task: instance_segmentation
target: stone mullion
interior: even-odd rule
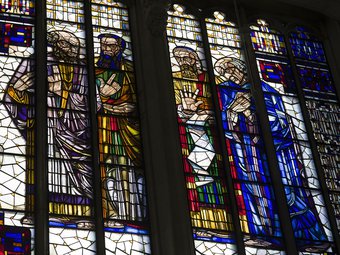
[[[48,214],[49,210],[48,205],[48,159],[47,130],[47,90],[48,86],[47,81],[47,39],[46,8],[46,1],[42,0],[40,1],[35,1],[35,73],[35,103],[36,101],[35,110],[35,162],[34,166],[35,194],[34,198],[35,214],[35,246],[34,248],[35,254],[49,254],[49,221]]]
[[[182,158],[179,139],[173,87],[169,54],[167,46],[166,31],[167,10],[171,1],[165,0],[128,0],[130,15],[131,33],[133,44],[138,100],[139,104],[141,131],[143,142],[145,173],[148,196],[152,254],[159,255],[175,255],[179,254],[194,255],[194,249],[185,185],[183,174]]]
[[[206,59],[208,76],[209,76],[209,84],[211,89],[213,105],[215,110],[215,115],[216,123],[221,150],[222,154],[222,158],[224,167],[224,180],[225,180],[228,192],[228,196],[227,198],[231,203],[227,205],[232,217],[232,222],[234,229],[235,239],[237,247],[237,254],[241,255],[245,255],[245,248],[241,226],[239,216],[233,182],[229,162],[227,158],[229,157],[226,146],[222,120],[219,108],[217,89],[217,86],[215,81],[215,77],[213,69],[212,58],[210,51],[207,30],[205,22],[204,17],[200,17],[200,24],[204,51]]]
[[[322,165],[317,147],[317,143],[313,134],[314,132],[312,127],[310,118],[306,104],[306,101],[304,97],[304,94],[297,70],[297,64],[294,57],[292,53],[292,48],[289,41],[289,36],[285,33],[285,40],[288,53],[288,57],[291,67],[296,86],[296,95],[298,98],[308,138],[308,142],[312,151],[313,158],[316,168],[318,178],[320,185],[320,190],[324,200],[333,235],[336,246],[340,255],[340,241],[336,222],[335,217],[331,203],[329,197],[329,192],[327,187]]]
[[[259,78],[255,53],[252,47],[250,36],[250,30],[244,9],[240,9],[240,16],[239,21],[241,41],[245,42],[245,54],[251,86],[252,96],[254,100],[258,119],[261,124],[262,137],[264,142],[271,179],[276,201],[280,201],[280,204],[277,204],[278,212],[280,220],[280,226],[283,233],[283,237],[287,254],[291,255],[298,254],[298,250],[295,239],[290,217],[289,210],[280,172],[279,165],[276,155],[276,150],[274,144],[265,103],[264,98],[264,94],[262,90],[260,76]]]
[[[93,199],[94,215],[94,219],[96,238],[96,255],[105,255],[105,235],[103,222],[104,222],[103,218],[102,197],[101,176],[99,154],[98,128],[97,119],[97,101],[95,77],[94,57],[93,34],[92,21],[91,4],[91,0],[87,1],[84,1],[85,25],[86,51],[86,59],[87,77],[89,93],[89,115],[91,131],[91,138],[93,179]]]

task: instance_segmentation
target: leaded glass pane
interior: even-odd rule
[[[339,171],[340,153],[340,110],[334,82],[328,66],[322,44],[318,38],[309,30],[303,27],[296,27],[294,31],[290,34],[290,42],[292,45],[293,54],[296,59],[296,66],[303,91],[315,139],[317,143],[317,147],[327,186],[329,190],[330,200],[333,207],[339,230],[340,220],[339,204],[340,188],[338,181],[340,173]]]
[[[193,16],[185,12],[183,6],[175,5],[169,12],[167,32],[177,112],[177,118],[182,149],[183,165],[189,203],[190,216],[193,229],[193,235],[195,240],[196,254],[209,254],[217,251],[226,254],[236,254],[236,249],[232,232],[233,226],[229,209],[229,204],[224,176],[224,169],[215,117],[211,87],[208,76],[200,26],[198,20]]]
[[[102,185],[102,199],[105,235],[106,254],[151,254],[150,245],[149,230],[145,223],[148,217],[146,196],[146,192],[140,124],[138,116],[137,93],[136,80],[134,71],[133,52],[129,25],[128,10],[126,6],[118,2],[112,1],[100,1],[94,0],[91,5],[94,52],[95,80],[97,95],[97,116],[100,166]]]
[[[277,51],[275,45],[269,46],[265,53],[255,45],[253,45],[256,55],[258,69],[261,81],[261,86],[264,93],[264,99],[267,109],[269,123],[273,138],[274,145],[286,196],[292,225],[298,248],[301,252],[312,251],[318,254],[325,252],[332,252],[331,243],[333,239],[323,199],[320,190],[320,186],[308,139],[300,105],[297,95],[295,82],[287,58]],[[267,22],[258,23],[258,26],[250,26],[253,31],[267,31],[269,36],[280,38],[282,37],[277,31],[271,32]],[[285,48],[284,40],[281,46]]]
[[[221,13],[214,12],[215,19],[206,19],[208,37],[214,70],[219,109],[221,116],[230,169],[233,180],[233,186],[237,202],[238,214],[244,238],[246,249],[251,250],[257,246],[269,254],[275,254],[284,249],[276,202],[267,163],[261,131],[255,111],[255,107],[250,90],[251,86],[248,77],[244,54],[241,44],[238,30],[234,23],[225,21]],[[215,37],[221,32],[229,40],[219,40]]]
[[[80,1],[49,0],[46,2],[47,16],[47,72],[48,92],[47,96],[48,156],[49,221],[50,229],[50,253],[55,255],[71,253],[78,253],[95,254],[95,236],[93,219],[94,215],[93,206],[93,173],[90,128],[90,119],[88,77],[86,65],[85,42],[84,3]]]

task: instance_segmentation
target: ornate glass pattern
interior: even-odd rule
[[[250,34],[253,48],[257,51],[267,53],[272,53],[280,55],[286,55],[287,53],[286,47],[284,41],[284,37],[277,32],[277,31],[270,28],[269,28],[268,24],[265,20],[259,19],[257,21],[257,25],[254,25],[250,26],[251,31]]]
[[[317,254],[325,252],[332,252],[332,235],[330,229],[329,223],[322,196],[320,191],[320,187],[309,143],[299,102],[295,90],[295,83],[290,70],[291,68],[286,57],[274,49],[272,51],[268,50],[266,55],[254,47],[256,53],[257,63],[259,73],[266,106],[277,158],[287,200],[293,230],[297,243],[298,248],[302,252],[313,252]],[[268,30],[270,35],[271,33],[267,22],[258,23],[259,26],[257,30]],[[277,33],[272,36],[282,36]],[[250,27],[254,29],[255,25]]]
[[[47,7],[47,18],[50,19],[62,20],[71,22],[84,23],[84,3],[82,2],[71,1],[59,0],[60,1],[52,0],[48,0],[46,1]]]
[[[322,43],[315,37],[304,28],[302,27],[296,27],[294,31],[290,34],[290,41],[294,57],[299,58],[305,60],[309,60],[319,62],[326,62],[326,59]]]
[[[118,250],[122,254],[150,254],[149,230],[145,223],[147,219],[147,211],[146,192],[141,139],[137,105],[136,84],[134,72],[132,48],[127,7],[119,2],[112,1],[104,4],[100,1],[91,1],[92,16],[96,82],[97,88],[97,112],[101,178],[105,232],[106,254],[117,254]]]
[[[245,235],[244,238],[246,249],[253,250],[253,246],[259,246],[269,254],[280,254],[273,249],[283,249],[282,237],[275,199],[271,183],[262,137],[251,95],[244,55],[241,45],[237,27],[232,23],[224,20],[222,13],[214,12],[215,19],[206,19],[206,26],[214,70],[220,112],[224,131],[229,163],[234,185],[234,191],[236,196],[238,212],[242,230]],[[215,37],[223,33],[226,41]]]
[[[178,123],[182,153],[183,163],[191,221],[195,240],[196,254],[210,254],[212,249],[218,249],[225,254],[235,254],[236,250],[232,234],[233,226],[228,207],[226,184],[224,180],[225,170],[223,164],[215,120],[211,87],[208,76],[199,23],[194,16],[185,13],[183,6],[173,4],[173,9],[169,11],[167,32],[172,72],[178,119]]]
[[[0,3],[0,12],[5,13],[17,14],[22,15],[32,16],[35,14],[34,1],[32,0],[8,1],[10,0],[1,0]]]
[[[290,41],[292,45],[293,54],[296,58],[296,65],[310,118],[323,170],[330,196],[330,200],[333,206],[336,217],[338,228],[340,231],[340,210],[339,206],[340,194],[340,185],[339,181],[340,175],[339,167],[340,163],[340,110],[339,101],[337,96],[334,82],[327,63],[322,44],[310,31],[302,27],[296,27],[291,34]]]
[[[46,4],[47,14],[47,70],[48,92],[47,96],[48,108],[47,124],[48,128],[48,158],[50,233],[50,252],[57,255],[71,253],[78,253],[95,254],[95,237],[93,219],[93,186],[92,182],[93,176],[90,129],[89,111],[88,86],[85,51],[84,2],[80,1],[48,0]],[[69,246],[70,242],[74,246]]]
[[[34,247],[34,224],[33,220],[34,198],[34,122],[35,114],[34,109],[35,105],[34,98],[35,91],[34,48],[34,24],[35,8],[32,1],[10,1],[0,0],[0,117],[0,235],[0,254],[14,254],[25,255],[33,253]]]

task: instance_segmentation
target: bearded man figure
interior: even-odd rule
[[[48,135],[49,177],[49,205],[51,214],[63,215],[68,216],[64,219],[67,223],[69,217],[76,216],[89,216],[93,215],[91,207],[93,195],[92,190],[92,174],[90,144],[90,125],[88,117],[88,93],[87,74],[84,64],[80,59],[80,40],[72,33],[64,30],[60,31],[56,30],[48,32],[48,43],[52,50],[48,55],[47,77],[48,81]]]
[[[96,76],[98,107],[99,146],[103,192],[103,210],[106,226],[114,226],[116,227],[123,226],[115,220],[126,220],[141,221],[145,219],[146,215],[146,202],[144,176],[141,170],[142,166],[142,160],[141,141],[139,123],[137,118],[137,107],[135,85],[135,81],[132,62],[124,58],[123,54],[126,49],[126,41],[118,35],[110,34],[99,34],[101,51],[98,59],[96,63]]]
[[[273,193],[267,186],[259,185],[269,181],[268,172],[268,168],[260,137],[260,132],[250,92],[250,84],[248,80],[246,65],[242,60],[231,57],[224,57],[216,61],[214,68],[219,75],[216,79],[218,93],[225,138],[228,150],[232,176],[237,180],[243,180],[237,184],[240,189],[236,195],[240,220],[247,223],[241,225],[243,231],[251,235],[252,239],[247,241],[253,244],[262,245],[269,244],[263,240],[257,238],[259,235],[280,237],[281,235],[279,227],[276,222],[278,215],[275,209]]]
[[[48,167],[49,189],[49,213],[54,220],[68,223],[77,221],[75,216],[93,216],[91,208],[92,200],[92,173],[90,149],[90,142],[88,112],[88,94],[86,69],[80,58],[80,41],[73,33],[63,30],[49,31],[47,39],[50,50],[47,57],[47,69],[48,93],[47,97],[48,115]],[[4,98],[8,111],[17,127],[22,132],[27,144],[27,153],[29,157],[33,155],[33,138],[34,131],[33,108],[28,107],[34,99],[33,91],[34,79],[33,73],[34,61],[25,58],[20,65],[10,81]],[[26,206],[28,211],[33,210],[33,188],[34,180],[33,169],[34,165],[28,156],[27,166],[27,182],[26,187],[27,197]],[[32,222],[31,217],[25,217],[26,223]]]
[[[193,49],[185,46],[178,46],[173,49],[173,54],[175,59],[178,64],[179,71],[173,72],[173,80],[175,91],[178,119],[182,148],[184,169],[186,176],[188,191],[190,215],[193,227],[200,228],[195,234],[200,236],[223,235],[223,230],[231,230],[231,226],[222,192],[224,188],[218,177],[219,173],[218,161],[215,141],[213,134],[214,130],[214,117],[211,108],[211,93],[209,86],[206,72],[203,68],[197,52]],[[217,230],[212,233],[207,233],[202,228]]]

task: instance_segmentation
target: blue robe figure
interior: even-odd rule
[[[303,187],[308,187],[307,182],[303,175],[303,166],[299,159],[299,145],[293,142],[297,139],[294,132],[291,128],[292,121],[290,120],[290,116],[286,114],[283,100],[279,92],[263,81],[262,86],[270,124],[278,161],[289,209],[289,211],[295,238],[304,239],[303,244],[306,245],[310,242],[306,240],[326,241],[327,239],[320,220],[310,191]],[[319,243],[313,242],[314,246]]]
[[[280,237],[281,233],[278,221],[278,217],[276,209],[273,203],[274,198],[271,188],[267,185],[259,185],[262,184],[268,184],[269,180],[265,155],[261,150],[261,146],[259,135],[259,130],[250,97],[249,91],[250,85],[248,83],[241,85],[229,80],[229,81],[218,84],[218,88],[223,126],[225,133],[225,137],[231,151],[230,157],[234,167],[231,167],[233,178],[241,181],[239,185],[242,192],[242,196],[237,196],[240,217],[245,214],[247,222],[247,227],[242,227],[244,232],[245,231],[259,239],[258,235],[272,244],[279,244],[278,241],[270,237]]]

